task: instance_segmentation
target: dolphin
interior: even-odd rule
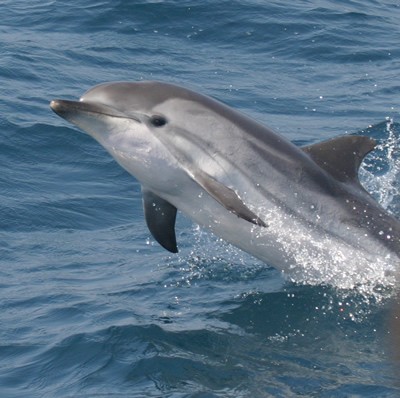
[[[353,273],[363,273],[383,263],[385,272],[398,268],[400,252],[400,222],[382,208],[362,186],[358,177],[358,171],[364,157],[376,147],[376,141],[369,137],[345,135],[312,145],[299,147],[256,121],[213,98],[173,84],[153,81],[104,83],[91,88],[77,101],[55,99],[50,104],[52,110],[93,137],[112,155],[117,162],[141,183],[145,220],[152,235],[161,246],[174,254],[178,251],[175,228],[177,210],[223,239],[289,275],[295,275],[299,272],[324,278],[327,283],[337,272],[346,276],[346,264],[356,264]]]

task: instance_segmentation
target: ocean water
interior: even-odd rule
[[[220,1],[40,1],[3,0],[0,4],[0,288],[0,397],[396,397],[400,396],[399,332],[394,286],[383,279],[379,285],[353,286],[296,283],[284,279],[278,271],[237,250],[179,215],[176,229],[181,253],[172,256],[155,243],[144,224],[139,183],[116,164],[96,142],[52,113],[48,104],[52,98],[75,99],[96,83],[119,80],[161,80],[180,84],[216,98],[270,126],[301,146],[346,133],[367,134],[379,140],[379,149],[367,158],[360,173],[363,184],[389,211],[400,217],[398,141],[399,137],[400,4],[399,0],[275,1],[246,0]]]

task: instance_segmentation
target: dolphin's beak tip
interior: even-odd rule
[[[63,115],[67,112],[68,108],[66,101],[57,99],[53,99],[55,100],[50,101],[50,108],[58,115],[63,117]]]
[[[59,100],[54,99],[56,100],[51,100],[49,106],[50,104],[50,108],[54,111],[58,110],[56,109],[59,108]]]

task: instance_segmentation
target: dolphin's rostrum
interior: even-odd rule
[[[342,136],[317,144],[300,148],[253,120],[214,99],[175,85],[158,82],[118,82],[103,84],[92,88],[77,101],[53,100],[50,107],[62,117],[84,130],[104,146],[120,165],[138,179],[142,186],[145,219],[153,236],[167,251],[176,252],[175,220],[178,209],[197,223],[210,229],[217,235],[279,269],[287,272],[307,266],[306,262],[321,261],[358,261],[361,266],[371,266],[379,260],[395,267],[399,263],[400,247],[400,223],[377,204],[361,185],[358,179],[358,169],[365,155],[375,148],[375,140],[362,136]]]

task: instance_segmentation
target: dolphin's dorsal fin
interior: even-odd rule
[[[255,214],[248,208],[234,190],[217,181],[217,180],[208,174],[200,170],[196,170],[193,176],[193,178],[203,189],[219,203],[229,211],[239,217],[256,225],[266,227],[267,225]]]
[[[160,245],[170,252],[176,253],[178,252],[175,232],[175,225],[177,209],[167,201],[147,189],[142,187],[143,201],[144,212],[147,225],[152,235]]]
[[[341,136],[312,145],[302,147],[303,151],[307,153],[318,165],[339,181],[359,184],[358,175],[358,171],[364,157],[375,148],[377,142],[373,139],[365,136],[349,136]]]

